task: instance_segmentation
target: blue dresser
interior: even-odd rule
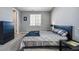
[[[2,45],[13,39],[14,39],[14,26],[12,22],[6,21],[0,21],[0,45]]]

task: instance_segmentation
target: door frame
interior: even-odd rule
[[[15,12],[15,14],[12,14],[14,15],[12,16],[16,18],[13,18],[14,25],[14,32],[15,34],[19,34],[19,11],[16,9],[14,8],[12,9],[13,13]]]

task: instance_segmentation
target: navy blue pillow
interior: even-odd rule
[[[40,36],[40,35],[39,31],[30,31],[30,32],[25,35],[27,36]]]

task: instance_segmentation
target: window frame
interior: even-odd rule
[[[30,14],[30,26],[41,26],[41,14]],[[31,20],[31,18],[33,18],[34,15],[34,19]],[[34,24],[32,22],[34,20],[35,21]],[[37,17],[40,17],[40,19],[38,19]],[[37,21],[37,19],[39,20]],[[36,19],[37,18],[37,19]],[[39,21],[39,22],[38,22]]]

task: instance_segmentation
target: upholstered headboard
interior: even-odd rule
[[[72,40],[72,37],[73,33],[72,35],[73,27],[74,26],[68,26],[58,25],[54,25],[53,24],[54,28],[66,30],[68,32],[67,36],[68,40]]]

